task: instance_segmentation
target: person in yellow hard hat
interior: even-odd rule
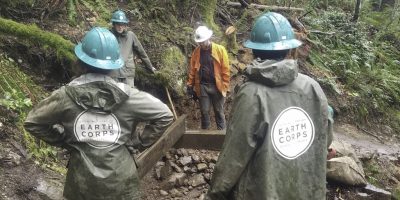
[[[225,129],[225,125],[224,104],[226,95],[229,90],[230,78],[230,69],[229,60],[226,49],[223,46],[210,41],[214,32],[205,26],[200,26],[195,30],[194,41],[199,45],[192,54],[190,62],[190,68],[187,83],[187,91],[189,95],[195,95],[199,98],[201,114],[201,129],[208,129],[210,126],[210,116],[209,114],[211,105],[213,106],[217,128],[220,130]]]

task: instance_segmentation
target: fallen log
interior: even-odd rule
[[[178,118],[166,131],[157,142],[156,142],[150,147],[140,154],[136,160],[138,171],[138,175],[140,179],[144,177],[162,157],[170,148],[172,148],[185,132],[185,124],[186,114]]]
[[[272,6],[271,6],[256,4],[252,3],[248,5],[247,8],[254,8],[262,10],[278,10],[289,11],[287,10],[294,11],[304,11],[306,10],[302,8],[290,7]],[[238,2],[227,2],[227,6],[233,7],[236,8],[242,8],[242,4]]]

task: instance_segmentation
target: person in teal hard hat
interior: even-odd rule
[[[99,199],[106,200],[139,200],[139,179],[135,162],[125,144],[130,140],[132,130],[136,130],[136,124],[143,121],[148,122],[136,139],[141,148],[149,147],[158,139],[172,122],[173,116],[168,106],[148,93],[140,91],[126,84],[117,82],[107,75],[111,71],[123,68],[124,62],[120,55],[117,39],[109,30],[103,28],[95,27],[88,32],[79,44],[75,46],[75,53],[79,60],[79,64],[85,73],[73,80],[67,85],[56,90],[49,96],[36,105],[29,113],[24,123],[25,129],[33,135],[51,145],[67,149],[70,155],[63,195],[66,200],[95,200]]]
[[[332,139],[331,124],[328,112],[328,101],[321,87],[315,80],[299,72],[297,60],[287,58],[289,51],[298,48],[302,43],[294,37],[292,28],[288,20],[280,14],[273,12],[267,12],[256,19],[249,38],[243,45],[251,49],[255,58],[252,63],[247,66],[245,73],[247,79],[239,88],[235,95],[230,119],[227,127],[225,140],[213,173],[206,199],[221,200],[257,200],[262,199],[299,200],[322,200],[326,198],[326,161],[328,153],[328,147]]]
[[[137,57],[141,59],[147,70],[151,73],[155,73],[156,70],[153,66],[147,54],[139,40],[137,36],[133,32],[128,30],[128,25],[129,21],[124,11],[120,10],[116,10],[112,15],[111,20],[112,26],[111,31],[115,36],[117,38],[121,53],[121,56],[125,62],[125,66],[118,70],[114,71],[109,75],[119,82],[126,83],[131,86],[134,86],[135,68],[135,58]]]

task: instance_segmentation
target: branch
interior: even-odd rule
[[[283,10],[300,11],[304,11],[304,9],[303,8],[287,7],[273,6],[269,6],[257,4],[255,4],[252,3],[248,5],[248,8],[254,8],[262,10],[267,10],[265,9],[272,10]],[[242,4],[238,2],[227,2],[227,6],[238,8],[242,8]]]

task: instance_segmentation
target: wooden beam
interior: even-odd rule
[[[279,10],[288,11],[286,10],[295,11],[302,11],[306,10],[302,8],[289,7],[271,6],[256,4],[252,3],[248,5],[247,8],[254,8],[262,10]],[[238,2],[227,2],[227,6],[238,8],[242,8],[242,4]]]
[[[219,131],[215,130],[216,131],[209,131],[193,130],[191,131],[187,131],[175,145],[174,147],[177,148],[185,148],[198,149],[219,150],[221,149],[224,141],[225,135],[225,131],[223,130]]]
[[[172,148],[185,132],[185,124],[186,114],[178,118],[165,132],[157,142],[156,142],[150,147],[140,154],[136,160],[138,171],[138,175],[140,179],[145,176],[162,157],[170,148]]]

